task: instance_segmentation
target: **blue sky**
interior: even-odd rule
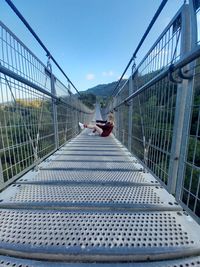
[[[99,84],[112,82],[118,80],[125,68],[140,40],[162,0],[12,0],[16,6],[36,32],[79,91],[85,90]],[[12,31],[46,64],[46,57],[44,52],[4,0],[0,0],[0,20]],[[151,31],[149,36],[140,50],[135,63],[139,63],[142,58],[147,52],[164,28],[172,18],[182,4],[184,0],[168,0],[168,1],[158,20]],[[53,65],[53,72],[64,82],[66,81]],[[130,76],[128,71],[127,76]]]

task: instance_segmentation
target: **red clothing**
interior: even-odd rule
[[[95,124],[104,131],[102,133],[101,135],[102,137],[106,137],[109,136],[112,131],[112,130],[114,126],[112,123],[108,122],[104,125],[103,125]]]

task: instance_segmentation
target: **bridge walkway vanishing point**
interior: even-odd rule
[[[88,136],[87,128],[80,134],[39,165],[39,171],[30,171],[0,194],[0,266],[102,266],[200,266],[200,245],[199,240],[200,226],[188,215],[182,209],[176,202],[173,196],[168,193],[155,179],[152,175],[144,171],[143,167],[114,136],[103,138],[96,136]]]

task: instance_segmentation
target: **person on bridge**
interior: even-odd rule
[[[104,123],[97,121],[99,122],[95,124],[97,125],[87,124],[83,124],[79,122],[79,125],[81,129],[88,128],[93,130],[93,132],[88,134],[91,135],[95,135],[95,132],[97,132],[100,136],[105,137],[109,136],[113,129],[114,125],[114,117],[113,113],[109,113],[108,118],[108,120]]]

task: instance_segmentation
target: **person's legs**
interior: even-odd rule
[[[98,135],[101,135],[103,131],[101,128],[95,125],[88,125],[90,124],[86,125],[86,128],[93,129],[93,132],[95,130],[96,131],[100,134]]]

